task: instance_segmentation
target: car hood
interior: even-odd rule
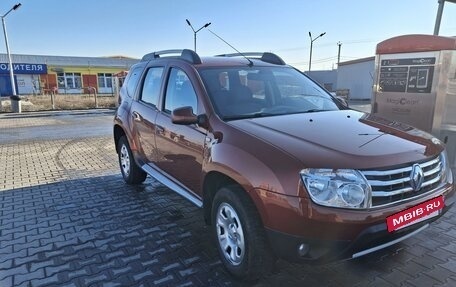
[[[351,110],[341,110],[276,116],[238,120],[229,122],[232,126],[260,139],[264,144],[271,144],[301,161],[304,166],[309,167],[342,168],[367,168],[397,165],[422,160],[437,155],[444,149],[441,143],[431,135],[407,125],[384,119],[380,117]]]

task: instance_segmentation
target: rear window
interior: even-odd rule
[[[143,67],[134,67],[129,73],[126,79],[126,85],[127,94],[129,97],[133,97],[135,93],[136,89]]]

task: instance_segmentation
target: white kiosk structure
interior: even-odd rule
[[[446,143],[451,165],[456,167],[456,37],[445,37],[429,35],[405,35],[392,38],[379,43],[376,50],[375,68],[376,74],[373,88],[372,107],[372,113],[386,118],[405,123],[431,133]]]

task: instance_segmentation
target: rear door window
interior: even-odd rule
[[[146,76],[144,80],[140,98],[142,102],[150,104],[156,107],[158,106],[158,104],[162,79],[164,68],[162,67],[154,67],[149,69],[148,70]]]

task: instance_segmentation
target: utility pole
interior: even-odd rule
[[[337,43],[338,47],[338,51],[337,64],[337,68],[339,68],[340,58],[341,49],[342,43],[340,41]]]

